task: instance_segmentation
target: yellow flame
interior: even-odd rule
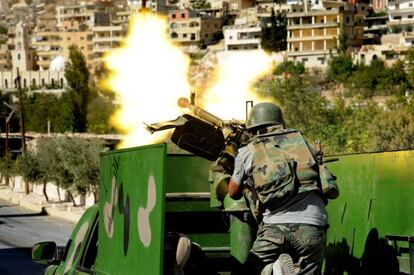
[[[104,59],[112,73],[108,81],[110,86],[117,94],[121,109],[112,117],[112,123],[127,134],[120,147],[128,147],[159,142],[165,139],[168,134],[165,130],[152,135],[143,128],[143,122],[148,123],[159,122],[174,119],[179,115],[188,111],[178,107],[177,102],[178,98],[189,96],[191,89],[188,77],[190,65],[189,57],[170,41],[167,30],[167,18],[148,13],[141,13],[132,18],[129,33],[124,42],[124,46],[112,52]],[[245,119],[245,100],[252,100],[256,103],[261,101],[252,91],[251,86],[256,79],[271,71],[272,63],[270,56],[261,51],[245,51],[233,53],[225,52],[218,54],[218,65],[214,72],[216,76],[208,86],[208,90],[198,94],[196,103],[222,119]]]
[[[128,134],[120,147],[129,147],[161,141],[167,135],[165,131],[151,134],[144,129],[143,123],[151,123],[174,119],[184,111],[177,106],[177,98],[190,95],[190,87],[187,80],[188,71],[190,60],[181,50],[170,42],[167,35],[167,23],[165,18],[147,13],[141,13],[132,18],[129,33],[125,41],[125,46],[114,51],[104,59],[112,73],[108,83],[117,94],[121,108],[112,119],[112,123]]]
[[[216,75],[216,83],[202,95],[201,100],[205,109],[225,120],[234,119],[245,120],[246,114],[245,105],[246,101],[251,100],[255,104],[269,99],[264,98],[255,93],[252,86],[257,79],[269,73],[273,66],[273,62],[270,56],[263,51],[231,51],[218,53],[218,65]]]

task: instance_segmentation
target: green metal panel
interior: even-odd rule
[[[101,155],[100,206],[99,243],[96,268],[97,273],[114,274],[162,274],[163,258],[164,222],[165,173],[166,155],[166,144],[161,144],[129,149],[112,151]]]
[[[185,199],[173,201],[167,201],[166,205],[167,225],[166,230],[173,231],[178,231],[189,236],[191,240],[199,244],[204,248],[211,247],[229,247],[230,238],[228,233],[229,227],[226,220],[226,213],[217,208],[211,208],[209,198],[203,199]],[[208,180],[209,168],[211,162],[200,157],[189,155],[167,155],[166,175],[166,187],[167,193],[210,193],[210,184]]]
[[[209,184],[208,179],[209,167],[211,164],[211,162],[196,156],[190,155],[168,155],[167,160],[167,192],[209,192]]]
[[[376,266],[388,265],[395,260],[395,254],[384,238],[385,235],[401,235],[414,236],[414,221],[412,217],[414,210],[414,174],[412,173],[414,165],[414,151],[401,151],[397,152],[388,152],[339,156],[339,162],[329,163],[329,167],[337,176],[341,194],[337,200],[330,201],[328,208],[329,219],[328,242],[325,265],[328,272],[342,275],[341,271],[347,270],[349,274],[361,274],[361,269],[367,268],[371,270]],[[391,274],[383,270],[381,274]]]
[[[86,210],[72,232],[70,240],[70,245],[68,248],[66,259],[60,263],[57,269],[55,274],[71,274],[75,273],[75,270],[79,263],[80,259],[82,256],[93,224],[98,213],[98,205],[94,205]],[[49,269],[48,273],[53,270]]]

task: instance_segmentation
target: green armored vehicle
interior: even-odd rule
[[[212,125],[188,115],[167,124],[152,125],[152,130],[176,128],[172,140],[181,147],[197,155],[167,153],[167,144],[153,145],[105,152],[101,155],[100,202],[86,211],[76,226],[64,252],[60,251],[52,241],[34,245],[32,256],[35,261],[49,264],[44,274],[227,274],[236,273],[246,259],[255,235],[255,223],[243,199],[238,201],[231,200],[227,194],[225,177],[221,178],[213,173],[215,164],[211,162],[224,154],[222,149],[226,142],[219,125]],[[337,176],[341,194],[338,199],[328,204],[329,223],[328,236],[324,265],[324,274],[414,274],[414,221],[411,216],[414,211],[414,177],[411,171],[414,166],[414,150],[336,156],[340,161],[327,164],[330,170]],[[230,158],[232,151],[224,151]]]

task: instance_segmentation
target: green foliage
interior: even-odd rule
[[[327,71],[327,79],[330,81],[338,83],[342,83],[346,82],[349,77],[351,76],[353,67],[352,60],[351,58],[344,55],[338,55],[340,56],[333,57],[330,59]]]
[[[73,45],[69,47],[69,61],[65,67],[65,77],[67,81],[69,94],[72,101],[73,125],[73,132],[85,132],[87,128],[87,109],[89,94],[89,73],[84,56],[77,48],[77,47]]]
[[[48,125],[48,121],[50,121],[51,132],[57,133],[61,133],[72,130],[73,126],[72,102],[69,93],[64,93],[60,95],[36,93],[26,99],[25,103],[26,115],[26,126],[27,130],[36,132],[45,133],[47,132]]]
[[[325,154],[350,153],[414,148],[414,104],[412,100],[396,93],[387,103],[387,108],[380,107],[371,100],[356,96],[353,101],[346,101],[340,97],[330,102],[322,97],[315,87],[315,83],[305,76],[294,75],[289,78],[263,81],[258,85],[258,90],[262,95],[273,97],[282,108],[287,127],[301,130],[311,143],[318,139],[323,142]],[[402,82],[402,74],[394,71],[394,75],[387,76],[397,82]],[[396,64],[393,70],[397,71],[401,64]],[[372,64],[381,68],[381,63]]]
[[[402,62],[396,62],[390,69],[385,65],[383,61],[379,59],[374,59],[369,66],[357,66],[351,77],[348,80],[347,86],[353,96],[357,94],[367,98],[377,95],[385,95],[400,94],[404,92],[409,85],[408,78],[404,71]]]
[[[5,35],[7,35],[8,31],[6,27],[4,25],[0,25],[0,34]]]
[[[105,148],[103,142],[95,139],[87,140],[79,138],[70,138],[63,136],[59,137],[38,139],[38,144],[35,152],[28,151],[25,156],[18,158],[18,170],[25,180],[38,184],[45,184],[48,182],[54,182],[59,187],[82,194],[89,192],[97,193],[99,181],[99,155]]]
[[[111,97],[98,93],[96,97],[92,100],[90,102],[88,106],[88,117],[87,115],[88,126],[87,130],[90,132],[99,134],[116,133],[116,130],[111,126],[109,122],[110,118],[115,111],[116,107]]]
[[[275,76],[276,75],[280,75],[283,73],[285,73],[297,75],[303,74],[305,71],[304,65],[302,63],[298,62],[288,61],[286,61],[279,64],[274,71]]]
[[[268,25],[267,23],[262,24],[261,45],[264,50],[272,52],[273,51],[279,51],[286,50],[287,44],[286,40],[287,36],[287,32],[286,28],[287,24],[286,14],[280,13],[275,14],[273,8],[272,11]]]
[[[346,52],[348,48],[348,34],[345,28],[342,28],[341,33],[338,38],[339,46],[338,44],[337,50],[340,55],[345,55]]]

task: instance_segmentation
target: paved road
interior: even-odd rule
[[[39,213],[34,213],[5,201],[0,199],[0,274],[40,274],[44,268],[43,265],[32,263],[30,253],[32,244],[43,241],[55,241],[58,246],[65,246],[74,225],[74,224]]]

